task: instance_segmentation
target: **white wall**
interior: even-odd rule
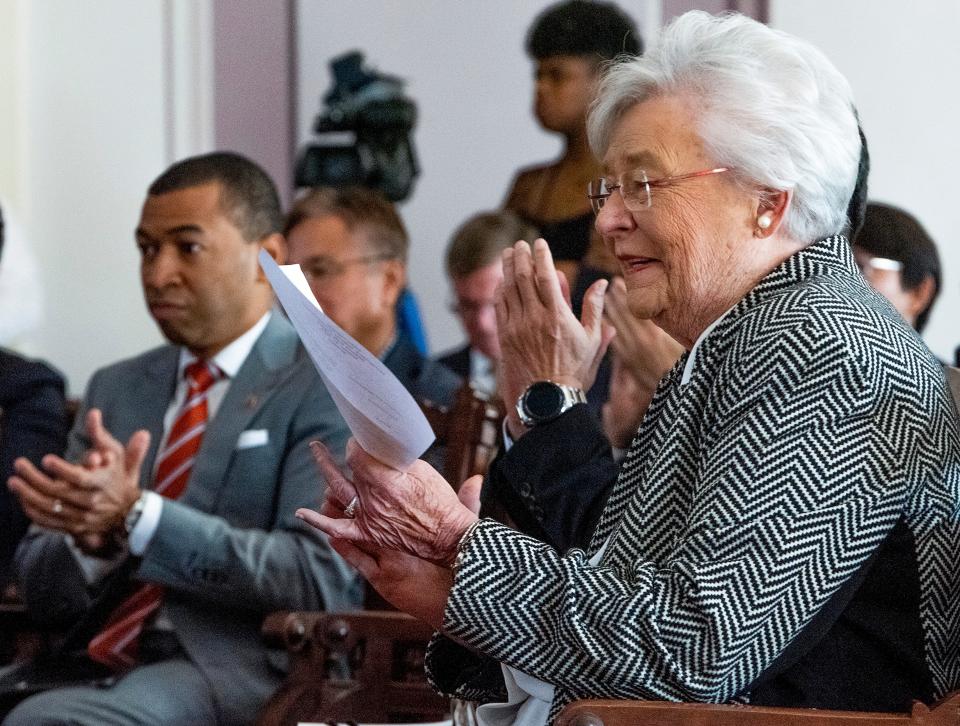
[[[453,345],[463,339],[459,326],[447,311],[448,289],[443,270],[443,254],[451,233],[465,218],[478,211],[501,206],[516,169],[557,156],[561,147],[556,138],[542,132],[531,115],[533,66],[523,50],[526,30],[537,13],[549,4],[549,0],[485,0],[481,2],[450,2],[446,0],[355,0],[346,4],[299,0],[297,7],[299,72],[298,138],[302,144],[310,139],[313,121],[320,108],[320,98],[331,86],[328,59],[355,48],[364,51],[368,64],[385,73],[408,79],[407,92],[418,104],[419,118],[415,136],[421,171],[413,196],[400,207],[411,236],[410,279],[421,304],[434,352]],[[628,3],[641,22],[639,2]]]
[[[147,186],[173,159],[212,148],[209,0],[0,0],[0,43],[9,42],[13,52],[0,50],[0,94],[10,92],[11,106],[3,109],[0,148],[0,194],[14,209],[38,264],[47,310],[40,326],[16,345],[21,351],[47,359],[66,374],[70,394],[81,395],[93,370],[156,345],[163,340],[146,311],[139,282],[139,258],[132,238]]]
[[[93,369],[156,344],[161,339],[145,310],[138,280],[138,262],[132,235],[148,181],[165,165],[161,0],[99,0],[93,3],[82,0],[21,0],[17,3],[16,32],[22,47],[16,69],[19,79],[17,133],[19,148],[13,173],[0,178],[0,183],[15,186],[5,196],[19,200],[19,216],[37,258],[47,299],[45,320],[28,343],[27,349],[49,360],[66,373],[72,393],[80,393]]]
[[[771,25],[810,40],[824,51],[852,83],[871,155],[870,198],[895,204],[915,214],[938,244],[944,275],[943,290],[924,335],[930,347],[941,357],[952,362],[954,348],[960,341],[955,315],[960,311],[960,247],[952,235],[960,226],[960,204],[956,193],[960,186],[960,135],[955,131],[960,120],[960,95],[954,74],[960,66],[960,4],[954,0],[925,0],[913,3],[900,0],[771,0]]]

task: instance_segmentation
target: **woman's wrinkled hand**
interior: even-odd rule
[[[320,470],[327,483],[326,501],[320,512],[299,509],[295,515],[333,538],[349,542],[366,551],[390,550],[404,553],[444,567],[453,563],[461,536],[478,517],[471,507],[476,498],[481,479],[475,476],[463,484],[458,495],[440,474],[423,461],[416,461],[406,473],[385,465],[367,453],[352,439],[347,446],[347,464],[351,472],[349,478],[339,467],[330,452],[319,441],[310,444]],[[352,517],[346,516],[345,510],[355,498]]]
[[[603,322],[605,280],[598,280],[586,292],[580,321],[573,314],[563,279],[556,270],[547,243],[538,238],[532,248],[523,240],[505,250],[502,258],[504,274],[496,305],[498,332],[501,350],[500,386],[508,416],[508,425],[515,438],[524,432],[514,407],[518,398],[529,385],[537,381],[549,380],[586,391],[592,386],[599,365],[614,334],[614,330]]]

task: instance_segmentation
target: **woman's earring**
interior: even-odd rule
[[[754,233],[754,236],[759,237],[772,225],[773,221],[771,214],[768,212],[759,216],[757,220],[757,228]]]

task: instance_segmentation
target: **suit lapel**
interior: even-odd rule
[[[233,380],[214,418],[209,422],[200,451],[194,464],[189,484],[181,499],[185,503],[204,512],[214,512],[225,482],[225,475],[232,461],[239,436],[249,426],[273,392],[286,378],[286,369],[295,361],[298,338],[279,312],[274,311],[268,324]]]
[[[144,383],[138,394],[139,404],[131,409],[136,415],[136,429],[144,428],[151,433],[150,445],[141,470],[140,483],[142,489],[149,489],[153,488],[154,465],[164,434],[164,418],[176,391],[179,356],[179,348],[172,346],[161,349],[158,355],[147,362],[144,373]]]

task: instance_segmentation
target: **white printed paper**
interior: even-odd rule
[[[340,328],[324,314],[312,293],[299,265],[279,266],[267,252],[261,250],[259,259],[266,276],[357,442],[370,454],[384,463],[404,472],[430,446],[435,437],[422,411],[411,395],[384,364]]]

